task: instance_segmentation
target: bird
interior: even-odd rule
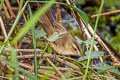
[[[42,17],[42,22],[43,28],[47,35],[49,37],[55,33],[56,32],[59,34],[63,32],[67,32],[61,35],[60,36],[58,39],[52,42],[50,42],[50,46],[54,52],[55,52],[61,55],[66,55],[77,56],[81,56],[81,46],[80,45],[72,36],[64,27],[64,26],[56,21],[53,15],[51,10],[49,9]]]

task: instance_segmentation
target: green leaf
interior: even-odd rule
[[[59,38],[58,35],[57,31],[56,33],[55,31],[50,37],[46,38],[48,41],[53,42]]]
[[[54,32],[51,36],[47,38],[48,37],[45,37],[48,41],[53,42],[61,37],[58,36],[65,34],[67,32],[60,32],[59,34],[56,32]]]
[[[75,38],[79,44],[81,44],[85,41],[79,39],[76,35]]]
[[[92,38],[89,39],[85,41],[86,45],[87,46],[91,45],[91,42]],[[95,40],[93,45],[96,45],[97,43]]]
[[[101,56],[104,56],[104,53],[101,51],[93,51],[91,55],[91,59],[97,58]],[[87,51],[85,52],[86,56],[81,57],[77,60],[79,61],[82,61],[88,59],[89,53],[89,51]]]
[[[101,64],[93,65],[92,66],[94,69],[103,70],[104,72],[109,71],[118,75],[120,75],[120,72],[116,69],[112,69],[113,66],[107,65],[109,64],[105,64],[99,63]]]
[[[91,44],[92,38],[89,39],[85,41],[84,40],[87,50],[88,50]],[[98,44],[96,43],[98,42],[94,41],[93,45]]]
[[[46,36],[46,34],[44,30],[42,29],[40,30],[35,30],[35,38],[38,38]]]

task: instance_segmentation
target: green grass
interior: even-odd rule
[[[38,75],[37,72],[37,64],[36,49],[36,41],[35,34],[35,30],[34,26],[35,24],[40,18],[47,10],[49,8],[50,8],[55,0],[52,0],[47,3],[49,4],[44,5],[42,8],[37,11],[32,15],[32,13],[30,9],[29,8],[30,12],[30,18],[27,22],[23,27],[24,28],[21,28],[17,35],[15,37],[10,43],[11,43],[11,46],[19,40],[32,28],[33,46],[34,44],[34,59],[35,63],[34,61],[35,65],[34,64],[35,68],[35,77],[32,75],[28,73],[23,69],[18,66],[17,53],[14,48],[10,47],[11,53],[10,52],[11,56],[11,60],[10,62],[5,60],[6,61],[2,60],[0,61],[4,62],[13,68],[14,68],[15,72],[15,76],[11,71],[10,73],[10,75],[9,73],[11,79],[15,80],[19,80],[19,72],[21,72],[27,76],[28,76],[29,80],[34,80],[32,79],[38,80],[37,75]],[[7,37],[4,42],[4,43],[9,42],[9,39],[17,25],[20,20],[23,13],[27,6],[29,2],[27,0],[25,4],[19,13],[9,32]],[[0,54],[1,54],[3,49],[6,44],[3,44],[0,50]],[[3,4],[2,2],[0,6]]]
[[[4,0],[2,0],[0,4],[0,12],[4,3]]]
[[[9,79],[18,80],[20,80],[20,76],[19,78],[20,73],[23,73],[24,76],[26,76],[26,80],[44,80],[48,79],[55,70],[53,69],[47,71],[47,74],[43,75],[42,77],[38,77],[38,62],[36,52],[36,42],[35,29],[35,25],[43,14],[54,4],[58,4],[63,5],[74,10],[79,13],[82,20],[87,26],[89,22],[88,15],[81,10],[80,9],[68,4],[59,2],[55,2],[55,0],[50,0],[49,2],[47,1],[26,1],[26,2],[23,7],[19,12],[19,13],[10,30],[7,37],[2,45],[1,49],[0,50],[0,54],[2,53],[5,46],[9,43],[10,43],[9,50],[10,48],[10,60],[6,60],[0,59],[0,62],[4,62],[5,64],[10,66],[10,67],[14,69],[14,72],[10,71],[9,72]],[[95,68],[91,67],[91,65],[90,63],[92,58],[91,58],[93,50],[93,46],[95,42],[95,34],[97,30],[97,26],[99,21],[100,15],[101,12],[103,8],[104,0],[102,0],[99,10],[94,29],[94,34],[91,41],[90,46],[89,54],[88,57],[87,61],[85,60],[82,61],[76,60],[72,58],[68,57],[58,56],[58,57],[67,59],[68,60],[72,61],[72,63],[79,67],[80,71],[85,74],[82,76],[73,77],[71,78],[67,78],[64,80],[72,80],[81,79],[86,80],[86,79],[90,80],[90,77],[99,77],[103,80],[107,79],[108,78],[113,80],[117,80],[115,78],[107,76],[104,75],[105,72],[108,71],[115,69],[120,67],[120,65],[116,66],[114,66],[99,70],[100,71],[95,71]],[[19,66],[17,56],[18,55],[15,49],[14,47],[13,49],[13,44],[17,42],[22,39],[22,38],[30,29],[32,32],[32,42],[34,50],[34,71],[35,75],[29,73],[25,70]],[[14,31],[14,30],[17,26],[22,16],[22,15],[26,8],[30,9],[29,10],[29,16],[28,20],[19,31],[15,37],[10,42],[9,40],[11,36]],[[32,13],[31,7],[29,3],[33,3],[32,2],[36,3],[38,2],[42,3],[46,3],[42,8],[38,10],[34,13]],[[59,37],[59,34],[54,34],[56,35],[52,35],[52,37],[46,38],[48,41],[48,45],[50,41],[52,41],[56,40],[56,38],[55,36]],[[85,51],[86,43],[83,43],[82,48],[83,46],[82,51],[83,56],[82,59],[85,56],[84,51]],[[66,72],[66,77],[68,77],[69,76],[71,71],[67,71],[69,72]],[[0,5],[0,10],[2,9],[1,5],[2,6],[4,2],[4,0],[2,0],[2,3]],[[117,72],[114,71],[115,76],[118,76]],[[44,54],[47,48],[46,46],[45,50],[44,50],[42,55]],[[83,42],[85,42],[84,40]],[[89,69],[89,73],[88,71]],[[6,52],[7,54],[7,51]],[[41,57],[40,58],[41,60]]]
[[[35,76],[35,80],[38,80],[37,74],[38,75],[37,62],[36,49],[36,44],[35,31],[35,27],[33,25],[32,30],[32,36],[33,40],[34,52],[34,64]],[[32,11],[30,7],[30,5],[27,6],[29,7],[30,19],[32,16]]]
[[[98,14],[95,25],[94,29],[94,33],[92,39],[89,53],[88,59],[86,67],[85,76],[84,74],[83,80],[86,80],[89,66],[90,65],[91,55],[93,49],[93,45],[95,40],[95,36],[97,29],[98,22],[100,17],[100,14],[102,11],[104,3],[104,0],[102,0],[99,10]]]

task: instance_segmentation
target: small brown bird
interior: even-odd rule
[[[44,31],[46,32],[48,37],[50,36],[55,32],[59,33],[58,34],[62,32],[66,32],[67,33],[65,33],[59,36],[61,37],[59,38],[53,42],[50,42],[50,47],[57,53],[63,55],[75,55],[80,56],[81,54],[80,53],[81,51],[80,44],[78,44],[78,43],[72,36],[69,32],[68,33],[67,30],[63,27],[64,26],[56,22],[56,20],[55,20],[53,15],[51,11],[52,10],[48,10],[42,17],[43,21],[42,23]]]

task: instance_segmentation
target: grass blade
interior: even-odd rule
[[[14,30],[22,15],[27,5],[28,1],[27,1],[24,6],[21,10],[17,17],[10,30],[7,37],[3,43],[4,43],[5,43],[5,44],[3,44],[3,45],[0,50],[0,54],[1,54],[4,47],[5,45],[7,41],[8,43],[8,41]]]
[[[35,80],[38,80],[37,75],[38,70],[37,69],[37,62],[36,49],[36,44],[35,31],[35,27],[32,27],[32,36],[34,49],[34,64],[35,76]],[[32,16],[32,11],[30,5],[27,6],[29,7],[30,19]]]
[[[0,12],[4,3],[4,0],[2,0],[0,4]]]
[[[87,75],[90,62],[91,58],[91,54],[93,49],[93,45],[95,40],[95,35],[97,28],[98,23],[100,16],[100,14],[102,10],[104,4],[104,0],[102,0],[98,14],[95,25],[93,37],[91,41],[90,49],[88,57],[88,59],[85,72],[83,79],[84,80],[86,80]]]
[[[48,8],[50,8],[55,0],[51,0],[50,3],[47,4],[33,14],[33,15],[30,19],[23,27],[24,28],[21,28],[17,35],[11,42],[11,44],[15,43],[16,42],[22,38],[24,34],[26,34],[28,30],[30,30],[35,24],[39,19],[40,17],[41,16],[46,12]]]
[[[19,80],[19,70],[17,68],[20,66],[18,64],[17,53],[14,48],[10,47],[11,55],[10,53],[11,57],[11,63],[13,63],[15,68],[15,78],[14,76],[15,80]]]

